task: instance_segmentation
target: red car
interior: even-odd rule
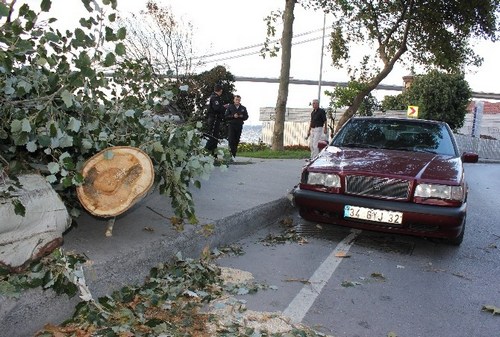
[[[460,154],[450,127],[445,122],[416,119],[381,117],[352,117],[339,131],[330,143],[320,143],[320,147],[324,147],[320,154],[304,167],[300,182],[291,193],[292,201],[303,219],[362,229],[445,239],[449,244],[460,245],[463,240],[466,220],[468,189],[464,174],[463,162],[473,163],[478,161],[478,155],[473,153]]]

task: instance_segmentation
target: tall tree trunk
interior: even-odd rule
[[[286,0],[285,10],[283,16],[283,29],[281,41],[281,52],[282,50],[281,63],[280,80],[276,105],[275,110],[275,120],[272,141],[272,150],[278,151],[282,151],[284,147],[284,128],[286,108],[288,93],[291,58],[291,53],[293,32],[294,10],[296,0]]]

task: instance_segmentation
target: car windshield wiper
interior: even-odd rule
[[[390,150],[405,151],[412,151],[414,150],[413,147],[410,147],[407,146],[403,147],[392,147],[386,148]]]
[[[346,143],[344,144],[340,144],[341,147],[347,147],[364,148],[373,148],[378,149],[381,147],[376,145],[371,144],[353,143]]]
[[[420,148],[416,147],[415,149],[414,147],[414,151],[418,152],[422,152],[434,154],[438,154],[438,152],[436,152],[436,151],[424,148]]]
[[[425,153],[438,154],[436,151],[424,148],[413,147],[411,146],[408,146],[404,147],[392,147],[387,149],[394,150],[402,151],[417,152],[421,152]]]

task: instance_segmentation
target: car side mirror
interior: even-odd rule
[[[320,140],[318,143],[318,148],[320,151],[324,149],[324,148],[328,146],[328,142],[324,140]]]
[[[477,163],[479,158],[478,154],[469,152],[464,152],[461,157],[462,157],[462,161],[465,163]]]

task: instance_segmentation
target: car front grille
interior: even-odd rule
[[[346,176],[346,184],[345,193],[347,194],[394,199],[397,200],[407,200],[408,198],[410,184],[409,181],[405,180],[390,178],[375,177],[352,175]]]

